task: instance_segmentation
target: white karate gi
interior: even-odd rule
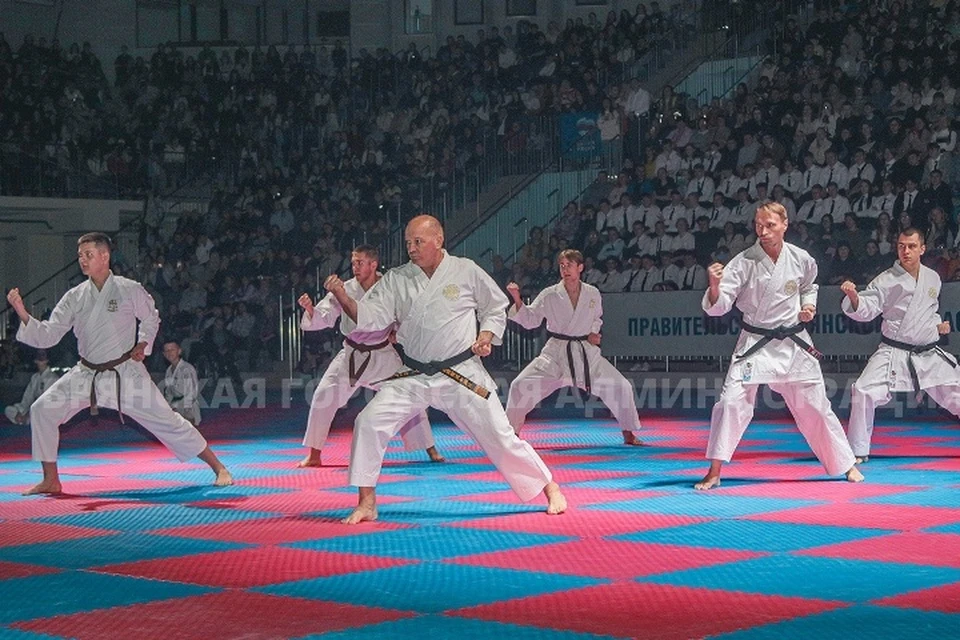
[[[889,402],[892,392],[924,391],[940,405],[955,415],[960,416],[960,368],[953,367],[954,357],[948,355],[949,363],[935,349],[914,355],[912,359],[920,387],[916,390],[908,366],[909,352],[881,343],[852,388],[848,438],[856,456],[869,456],[876,408]],[[942,321],[938,311],[941,280],[935,271],[921,264],[917,281],[898,262],[872,280],[860,294],[858,307],[855,312],[845,296],[841,308],[852,319],[866,323],[883,314],[881,334],[893,340],[918,346],[935,343],[940,337],[936,326]]]
[[[160,324],[159,316],[152,298],[139,283],[111,273],[99,291],[90,279],[68,291],[56,305],[49,319],[41,322],[32,317],[27,325],[20,324],[17,340],[37,348],[51,348],[72,328],[76,336],[80,356],[91,363],[100,364],[120,358],[140,342],[146,343],[145,353],[149,355]],[[97,405],[117,410],[117,374],[121,381],[121,410],[123,415],[133,419],[155,436],[183,462],[199,455],[207,446],[205,439],[187,420],[173,411],[141,362],[128,360],[116,367],[117,373],[105,372],[96,376]],[[34,461],[56,462],[59,442],[59,426],[80,411],[90,406],[90,389],[95,372],[78,362],[31,406],[32,449]]]
[[[32,375],[19,403],[15,403],[4,408],[4,413],[10,421],[15,423],[18,415],[26,415],[27,419],[26,424],[29,424],[29,412],[32,405],[47,389],[55,383],[58,377],[48,366],[43,372],[38,371]]]
[[[402,424],[427,407],[432,406],[447,413],[451,420],[475,439],[520,498],[525,501],[535,498],[552,479],[550,472],[531,446],[516,436],[495,393],[495,384],[476,356],[453,367],[461,375],[492,392],[486,399],[439,372],[431,376],[421,374],[386,382],[356,420],[349,475],[350,485],[365,487],[376,486],[387,442]],[[391,270],[358,304],[358,331],[381,331],[399,322],[397,338],[409,357],[421,362],[443,361],[470,349],[480,331],[491,331],[497,344],[505,328],[507,299],[490,276],[472,261],[445,253],[433,276],[428,278],[421,268],[411,262]]]
[[[169,365],[165,373],[163,392],[166,399],[174,411],[184,417],[195,426],[200,424],[201,418],[199,399],[199,384],[198,377],[195,367],[182,359],[175,365]]]
[[[343,347],[331,361],[313,394],[303,445],[318,450],[323,449],[336,412],[346,404],[359,387],[377,389],[379,385],[375,384],[393,375],[402,365],[399,356],[391,344],[364,354],[345,342]],[[356,323],[342,312],[342,308],[334,296],[328,293],[315,307],[312,319],[305,311],[301,319],[301,329],[305,331],[316,331],[332,328],[339,317],[341,334],[358,344],[375,345],[387,341],[393,328],[367,333],[356,331]],[[400,431],[407,451],[424,450],[435,445],[426,411],[420,411]],[[343,283],[349,297],[359,302],[368,294],[355,277]],[[351,354],[358,370],[369,357],[369,362],[354,385],[350,380],[350,362]]]
[[[753,415],[757,390],[763,383],[782,395],[801,432],[829,475],[841,475],[854,466],[855,460],[842,428],[828,401],[818,360],[790,339],[772,341],[748,358],[738,361],[735,355],[743,353],[763,337],[743,330],[739,337],[720,397],[712,410],[710,434],[706,458],[729,461]],[[816,305],[818,288],[816,284],[817,264],[807,252],[786,242],[775,264],[757,243],[732,258],[724,270],[720,285],[720,294],[714,306],[709,305],[709,289],[703,296],[702,307],[709,316],[723,316],[735,305],[742,311],[744,323],[760,328],[790,327],[797,324],[799,311],[804,304]],[[798,336],[811,345],[810,335],[804,330]]]
[[[523,369],[510,386],[506,409],[507,417],[518,435],[528,413],[544,398],[563,386],[576,386],[585,390],[586,375],[585,366],[589,371],[591,392],[605,403],[620,425],[622,430],[637,430],[641,427],[635,402],[633,385],[601,354],[601,349],[585,340],[571,344],[575,379],[571,375],[571,363],[567,353],[568,341],[550,337],[539,354]],[[582,283],[577,307],[573,306],[562,282],[544,289],[530,304],[517,309],[511,304],[508,313],[509,318],[526,329],[537,329],[546,318],[548,331],[569,336],[582,336],[600,332],[602,324],[602,299],[598,288]]]

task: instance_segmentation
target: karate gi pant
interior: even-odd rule
[[[855,465],[855,457],[848,443],[841,425],[831,406],[826,394],[824,382],[820,380],[796,382],[770,382],[767,386],[782,395],[801,433],[829,475],[843,475]],[[727,378],[720,396],[712,411],[710,435],[706,455],[708,459],[729,462],[753,416],[759,384],[745,384],[741,381]]]
[[[207,446],[207,442],[197,429],[181,416],[173,411],[149,375],[144,364],[130,360],[116,367],[121,377],[121,411],[125,420],[132,419],[150,432],[182,462],[198,456]],[[78,363],[39,397],[30,409],[33,460],[44,462],[56,462],[59,444],[59,426],[90,405],[90,388],[95,372]],[[104,372],[96,377],[97,402],[100,407],[117,409],[117,390],[116,373]]]
[[[444,411],[455,424],[475,440],[521,500],[528,501],[536,497],[552,479],[551,473],[534,449],[514,433],[495,391],[495,383],[479,362],[474,359],[456,366],[457,371],[472,381],[483,386],[492,393],[485,399],[441,373],[431,376],[417,375],[384,383],[378,393],[359,415],[356,421],[349,470],[350,485],[361,487],[376,487],[388,442],[399,428],[419,412],[431,407]]]
[[[317,386],[312,397],[306,432],[302,444],[321,451],[325,444],[336,412],[345,405],[360,387],[374,389],[378,386],[372,384],[390,376],[402,365],[392,346],[366,354],[356,353],[355,360],[358,367],[369,354],[369,364],[355,386],[350,386],[349,373],[349,356],[352,348],[344,348],[334,357]],[[407,451],[425,450],[435,445],[426,411],[420,411],[399,430]]]
[[[872,376],[868,377],[861,375],[851,388],[851,407],[847,437],[855,455],[861,457],[870,455],[872,436],[876,409],[888,403],[892,397],[889,382]],[[956,416],[960,418],[960,385],[950,384],[933,386],[923,389],[937,404]]]
[[[570,367],[564,344],[562,354],[556,354],[556,349],[551,349],[551,353],[546,353],[546,349],[526,366],[510,385],[506,408],[507,417],[515,432],[519,434],[528,413],[547,396],[565,386],[575,386],[584,390],[583,354],[578,346],[574,344],[574,366],[577,378],[575,383],[570,376]],[[633,385],[608,361],[604,358],[596,347],[588,347],[587,356],[591,382],[591,393],[601,399],[611,412],[623,430],[634,431],[641,428],[636,405]]]

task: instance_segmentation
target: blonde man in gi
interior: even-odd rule
[[[30,410],[33,458],[42,464],[43,480],[23,494],[60,493],[62,489],[57,463],[60,424],[89,406],[95,416],[99,403],[135,420],[155,436],[183,462],[197,456],[215,472],[215,486],[232,485],[232,476],[209,447],[201,434],[185,419],[173,411],[149,376],[142,360],[150,353],[161,322],[153,300],[140,283],[113,274],[110,268],[110,238],[102,233],[87,233],[78,239],[78,259],[81,270],[88,279],[67,292],[56,305],[48,320],[39,321],[27,312],[18,290],[14,287],[6,297],[21,321],[16,339],[36,348],[52,348],[72,328],[76,336],[80,361],[37,400]]]
[[[344,337],[344,347],[330,363],[313,394],[303,445],[310,450],[297,467],[321,467],[321,453],[336,412],[347,403],[359,386],[374,389],[374,383],[393,375],[401,366],[401,361],[390,341],[392,327],[382,331],[365,333],[356,331],[356,323],[345,314],[333,294],[329,293],[315,306],[308,294],[303,294],[298,301],[304,312],[301,322],[301,330],[314,331],[332,328],[340,318],[340,331]],[[354,277],[344,283],[345,292],[354,300],[361,300],[381,278],[378,270],[379,252],[374,246],[362,245],[352,251],[351,264]],[[444,460],[436,449],[426,411],[421,411],[400,430],[407,452],[424,448],[432,461],[440,462]]]
[[[199,382],[197,372],[194,366],[182,358],[182,350],[179,344],[173,340],[163,345],[163,354],[169,365],[165,373],[163,390],[164,396],[174,411],[185,418],[194,426],[199,426],[201,419],[199,400]]]
[[[925,391],[938,404],[956,416],[960,416],[960,370],[955,359],[939,346],[940,337],[951,332],[950,323],[942,320],[938,312],[941,281],[937,272],[921,264],[920,259],[926,249],[922,233],[913,227],[899,233],[897,246],[898,262],[874,278],[859,294],[854,283],[848,280],[840,286],[845,296],[842,309],[853,321],[868,322],[883,314],[881,343],[852,387],[848,439],[859,462],[868,462],[876,408],[889,402],[892,392],[916,392],[919,398]]]
[[[505,413],[518,436],[527,414],[544,398],[563,386],[576,386],[598,396],[610,409],[621,426],[624,444],[642,446],[642,442],[633,432],[641,428],[635,402],[633,385],[602,356],[600,348],[602,319],[602,297],[597,287],[581,282],[583,257],[580,251],[568,249],[559,253],[558,263],[561,282],[546,288],[527,306],[522,303],[519,286],[511,281],[506,288],[513,300],[507,317],[526,329],[537,329],[546,318],[548,340],[540,354],[524,368],[510,386]]]
[[[333,274],[324,284],[335,296],[347,315],[356,318],[358,331],[381,331],[398,323],[397,347],[406,368],[387,380],[356,420],[349,472],[350,484],[358,487],[359,502],[343,523],[352,524],[377,519],[375,489],[387,443],[403,424],[429,406],[445,411],[456,424],[474,438],[521,499],[528,502],[543,493],[547,500],[547,514],[560,514],[566,509],[566,501],[547,467],[531,446],[516,436],[495,393],[494,382],[478,359],[490,354],[494,341],[499,341],[505,327],[507,299],[490,276],[471,260],[452,256],[443,249],[444,233],[438,219],[424,215],[415,217],[406,227],[405,240],[410,262],[392,270],[358,303],[347,296],[342,281]]]
[[[743,312],[742,329],[720,397],[712,410],[710,433],[706,456],[711,461],[709,471],[694,488],[704,490],[719,486],[722,464],[729,461],[753,415],[757,391],[762,383],[782,395],[801,432],[829,475],[845,475],[850,482],[862,481],[863,477],[854,465],[855,458],[827,396],[816,350],[803,324],[812,320],[816,312],[817,294],[817,263],[807,252],[783,240],[788,225],[786,209],[778,203],[766,201],[759,205],[754,218],[757,242],[731,259],[726,267],[714,262],[708,269],[709,284],[702,301],[703,310],[710,316],[723,316],[735,305]]]

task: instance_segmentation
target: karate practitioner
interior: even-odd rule
[[[422,214],[409,222],[404,233],[410,262],[388,272],[371,292],[357,303],[347,296],[342,281],[334,274],[325,283],[349,317],[356,318],[358,332],[382,331],[398,323],[397,344],[405,369],[383,382],[379,391],[356,419],[349,474],[350,484],[358,487],[359,504],[343,522],[350,525],[377,518],[375,489],[388,441],[405,422],[430,405],[447,413],[456,425],[473,437],[523,501],[528,501],[543,493],[547,500],[547,514],[561,514],[566,508],[566,501],[545,464],[531,446],[516,436],[495,393],[494,382],[478,359],[490,354],[494,340],[499,342],[506,323],[506,298],[492,278],[471,260],[450,255],[443,249],[444,233],[438,219]]]
[[[37,351],[34,361],[38,371],[33,374],[23,394],[20,402],[5,407],[4,414],[11,423],[22,425],[29,425],[30,420],[29,416],[30,408],[35,401],[59,378],[49,367],[49,363],[46,351],[41,349]]]
[[[563,386],[576,386],[599,397],[608,406],[621,427],[624,444],[642,446],[642,442],[633,432],[641,428],[631,383],[603,357],[600,350],[602,317],[602,299],[598,289],[581,281],[583,257],[580,251],[569,249],[560,252],[558,260],[561,282],[546,288],[527,306],[522,303],[519,286],[511,281],[506,288],[513,300],[507,317],[526,329],[537,329],[546,318],[548,340],[540,354],[525,367],[510,385],[506,409],[506,414],[515,432],[519,435],[527,414],[544,398]]]
[[[175,412],[182,416],[194,426],[199,425],[201,420],[199,400],[199,382],[197,372],[193,365],[183,360],[181,346],[176,342],[171,341],[163,345],[163,354],[169,365],[165,373],[163,392],[165,398]]]
[[[858,482],[864,479],[854,465],[855,458],[826,394],[821,369],[809,335],[802,324],[812,320],[816,312],[817,292],[817,263],[807,252],[782,240],[788,226],[786,209],[776,202],[764,202],[757,209],[755,217],[756,243],[731,259],[726,267],[714,262],[708,269],[709,284],[701,305],[708,315],[717,317],[726,314],[735,305],[743,312],[742,329],[720,397],[712,410],[710,433],[706,456],[711,461],[708,473],[694,488],[704,491],[720,485],[721,465],[729,461],[753,415],[757,391],[763,383],[782,395],[801,432],[829,475],[845,474],[849,481]]]
[[[926,249],[922,233],[915,228],[907,228],[898,235],[898,262],[874,278],[859,294],[854,283],[849,280],[840,285],[845,297],[842,303],[843,311],[854,320],[868,322],[883,314],[881,343],[852,387],[848,438],[858,462],[868,462],[876,408],[889,402],[893,392],[925,392],[938,404],[956,416],[960,416],[960,370],[954,357],[939,347],[940,336],[950,333],[950,323],[942,321],[938,311],[941,280],[937,272],[921,264],[920,259]]]
[[[345,405],[359,387],[375,389],[374,383],[393,375],[401,366],[401,361],[390,341],[391,327],[383,331],[363,333],[355,331],[356,323],[345,314],[334,296],[329,292],[315,307],[308,294],[303,294],[298,301],[304,312],[301,321],[301,330],[314,331],[332,328],[340,318],[340,331],[344,338],[344,346],[328,366],[313,395],[303,444],[310,451],[297,467],[321,467],[321,453],[336,412]],[[362,245],[352,251],[351,264],[354,277],[344,283],[345,292],[354,300],[361,300],[379,280],[379,252],[374,246]],[[436,449],[426,412],[422,410],[400,430],[407,451],[425,449],[432,461],[440,462],[444,460]]]
[[[90,407],[94,416],[99,405],[118,410],[121,416],[132,418],[153,434],[183,462],[197,456],[215,472],[215,486],[232,485],[232,476],[209,447],[201,434],[185,419],[173,411],[149,376],[143,361],[150,352],[159,328],[160,319],[152,298],[139,283],[113,274],[110,268],[110,239],[105,233],[84,234],[78,241],[78,259],[81,270],[89,279],[67,292],[57,304],[48,320],[38,321],[27,312],[18,290],[14,287],[6,298],[21,320],[16,339],[36,348],[51,348],[72,328],[75,334],[81,360],[34,403],[30,411],[33,457],[42,464],[43,480],[23,494],[60,493],[62,489],[56,461],[59,443],[59,426],[81,410]]]

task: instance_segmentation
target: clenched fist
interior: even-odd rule
[[[718,286],[722,278],[724,268],[722,264],[718,262],[715,262],[708,266],[707,271],[710,287]]]
[[[344,284],[340,277],[335,274],[328,276],[324,283],[324,286],[326,290],[336,295],[337,292],[343,290]]]
[[[297,303],[302,307],[309,317],[313,316],[314,307],[312,299],[308,294],[304,293],[298,298]]]

